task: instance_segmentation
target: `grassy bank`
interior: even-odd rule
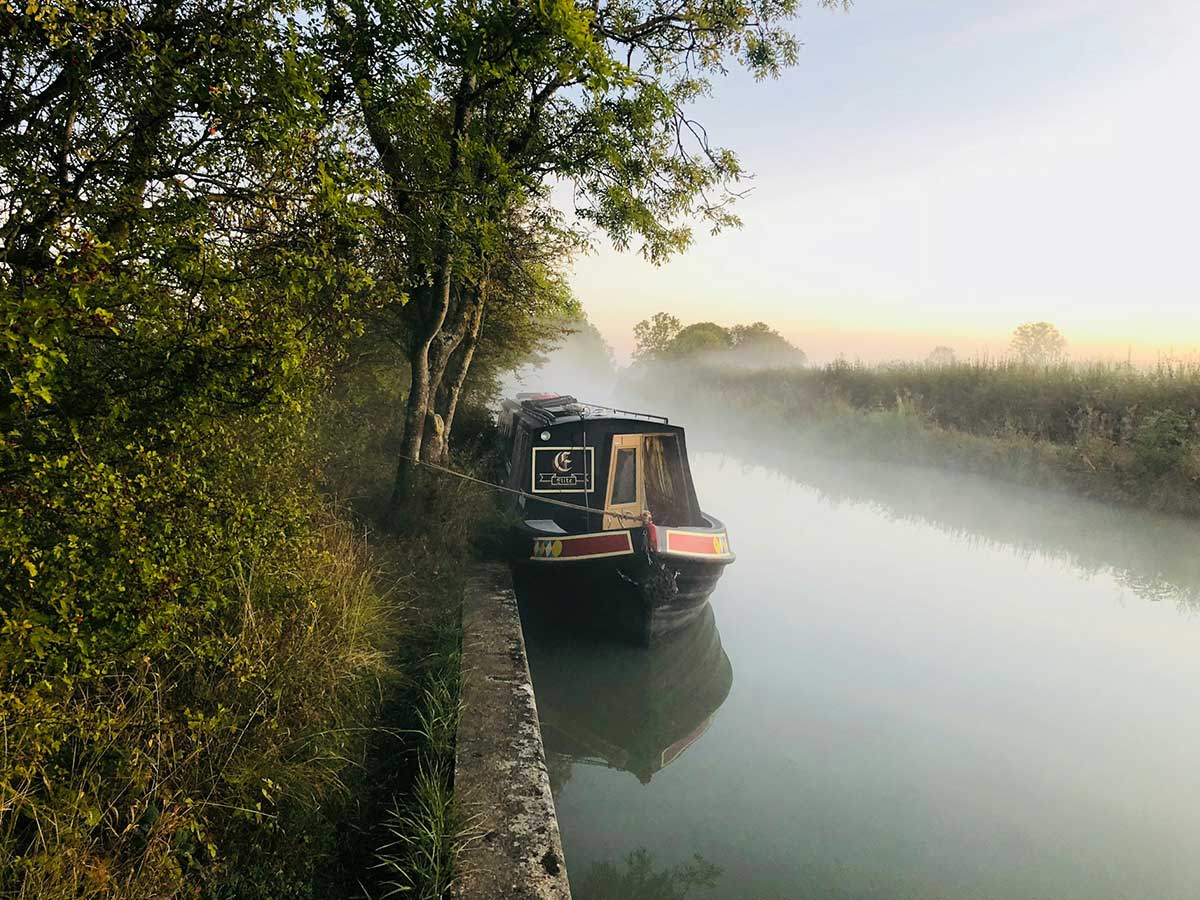
[[[697,416],[732,416],[757,427],[787,432],[813,452],[872,459],[933,464],[1011,479],[1041,487],[1070,490],[1093,498],[1192,516],[1200,515],[1200,367],[1164,364],[1148,370],[1106,364],[1033,367],[1009,362],[871,366],[839,362],[825,367],[742,372],[701,365],[657,367],[634,379],[635,388],[648,398],[690,409]]]
[[[375,723],[368,733],[364,757],[347,786],[348,805],[335,825],[340,838],[315,895],[326,898],[386,897],[401,894],[427,900],[445,897],[452,881],[465,826],[457,814],[453,789],[455,735],[460,711],[461,605],[472,558],[481,555],[496,509],[492,496],[470,484],[436,477],[419,479],[404,509],[405,523],[398,534],[380,530],[370,539],[390,596],[396,599],[397,636],[392,646],[387,677],[381,680]]]
[[[294,898],[381,897],[394,890],[429,898],[444,896],[452,872],[458,831],[452,808],[453,735],[457,713],[459,612],[468,561],[494,508],[491,496],[449,481],[418,481],[389,531],[380,526],[381,501],[392,483],[389,436],[347,428],[333,386],[312,417],[204,418],[204,409],[168,440],[117,445],[103,432],[82,435],[75,454],[25,455],[19,497],[10,483],[0,520],[16,564],[6,579],[0,621],[0,896],[16,898]],[[365,423],[387,419],[362,413],[371,397],[354,394],[351,404]]]
[[[329,900],[402,895],[428,900],[445,897],[453,879],[464,827],[453,801],[454,740],[459,716],[462,600],[472,561],[494,553],[498,514],[494,496],[475,484],[427,471],[418,472],[398,513],[387,506],[398,444],[392,399],[403,374],[387,363],[362,364],[341,374],[323,407],[320,422],[324,490],[346,499],[352,515],[366,531],[375,564],[377,589],[390,599],[392,612],[386,675],[380,679],[372,726],[366,730],[362,757],[346,783],[346,803],[330,823],[338,838],[314,884],[314,895]],[[482,473],[487,466],[491,421],[484,411],[469,407],[463,414],[464,426],[451,467]]]

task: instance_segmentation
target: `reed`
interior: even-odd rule
[[[634,378],[633,387],[654,402],[668,401],[701,417],[716,415],[740,417],[757,427],[786,431],[810,452],[942,465],[1006,477],[1044,487],[1069,489],[1095,498],[1192,516],[1200,513],[1200,363],[1165,359],[1146,368],[1106,363],[1063,364],[1041,368],[1007,360],[977,360],[943,365],[902,363],[874,366],[840,361],[823,367],[738,371],[703,365],[673,366],[648,378]]]
[[[386,821],[386,831],[390,839],[378,851],[378,868],[382,870],[383,897],[408,894],[423,900],[438,900],[446,896],[456,872],[456,862],[466,834],[454,801],[453,783],[455,737],[461,712],[457,649],[443,657],[443,662],[428,676],[417,712],[416,743],[416,773],[409,790],[394,800]]]

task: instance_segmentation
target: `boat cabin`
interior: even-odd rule
[[[645,522],[682,528],[705,526],[691,477],[683,429],[661,417],[583,403],[570,396],[520,393],[515,400],[505,400],[497,425],[506,445],[509,487],[524,493],[518,501],[526,520],[552,522],[567,533],[630,528]]]

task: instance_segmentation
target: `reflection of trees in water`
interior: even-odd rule
[[[546,763],[552,793],[556,798],[564,786],[570,781],[573,771],[573,758],[567,754],[546,749]]]
[[[710,449],[728,453],[740,462],[769,469],[813,490],[826,502],[865,504],[894,519],[929,525],[971,544],[1000,547],[1030,556],[1036,554],[1064,561],[1088,575],[1104,573],[1138,597],[1153,601],[1173,601],[1186,611],[1200,612],[1200,556],[1194,549],[1200,528],[1184,519],[1116,506],[1048,489],[1039,489],[982,476],[920,466],[839,458],[836,450],[807,439],[798,424],[764,423],[749,415],[739,428],[726,421],[721,428],[691,428],[693,449]]]
[[[1064,561],[1085,575],[1108,574],[1122,587],[1144,600],[1176,602],[1182,611],[1200,612],[1200,556],[1184,546],[1195,542],[1196,530],[1190,523],[1076,498],[1038,492],[1018,486],[1004,485],[1008,496],[997,499],[998,484],[975,476],[963,476],[896,467],[881,476],[892,483],[880,484],[868,477],[854,490],[804,479],[825,501],[867,504],[892,519],[930,526],[970,545],[1005,549],[1027,559],[1038,556]],[[945,485],[929,485],[933,478],[945,479]],[[870,495],[871,487],[880,487],[882,494]]]
[[[627,857],[622,868],[610,862],[593,863],[580,878],[572,878],[572,894],[575,900],[682,900],[694,889],[714,888],[723,870],[697,853],[689,863],[655,871],[652,855],[643,848],[634,851]]]

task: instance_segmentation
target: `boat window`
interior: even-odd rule
[[[684,526],[699,524],[693,520],[687,479],[685,475],[678,439],[675,435],[646,435],[643,439],[644,456],[643,461],[646,498],[646,506],[656,523],[663,525]]]
[[[610,505],[635,503],[637,499],[636,466],[636,448],[618,449],[614,471]]]

